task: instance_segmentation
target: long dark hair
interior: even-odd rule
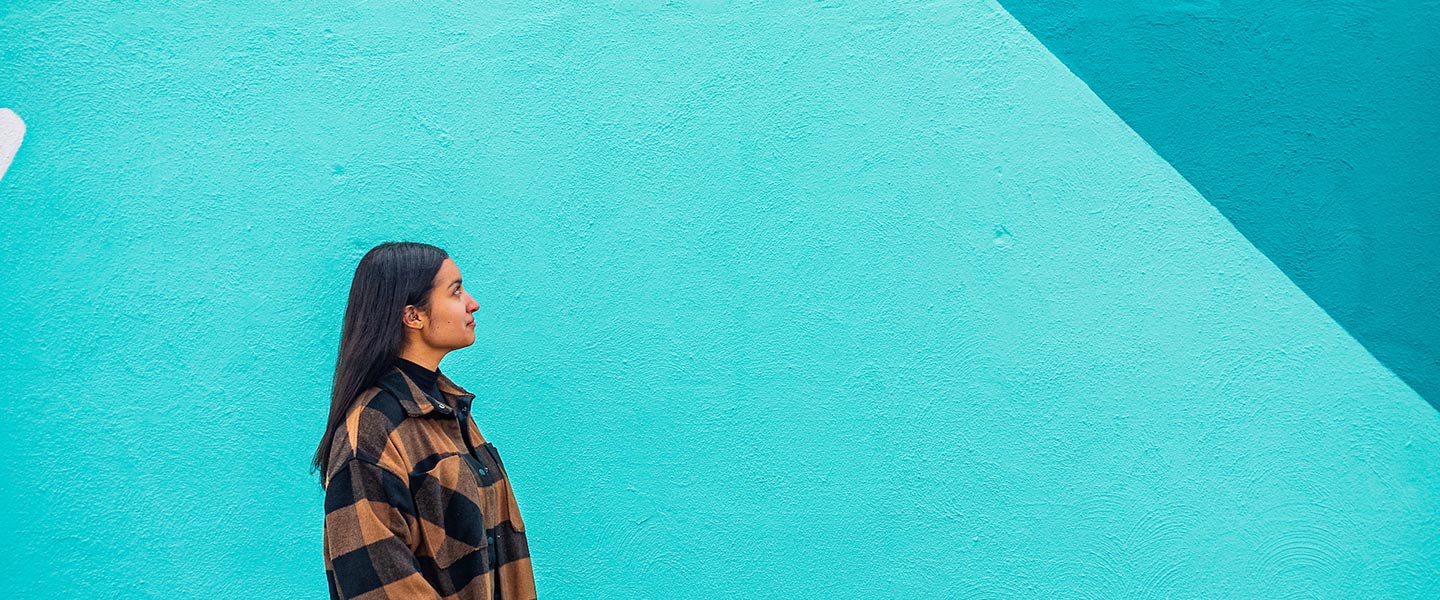
[[[332,386],[330,411],[325,431],[312,460],[312,468],[320,473],[322,487],[328,471],[329,456],[334,435],[358,395],[373,385],[395,364],[404,344],[402,316],[406,304],[428,309],[428,299],[437,272],[448,255],[444,250],[431,245],[409,242],[385,242],[371,249],[360,261],[353,276],[344,317]]]

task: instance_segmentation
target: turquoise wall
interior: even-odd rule
[[[413,238],[449,249],[479,302],[477,344],[450,356],[442,369],[477,395],[477,422],[504,455],[527,523],[539,590],[544,598],[1132,598],[1423,597],[1440,591],[1440,416],[1331,318],[996,3],[635,2],[559,4],[394,3],[150,5],[18,1],[0,7],[0,103],[26,119],[25,141],[0,185],[5,418],[0,428],[0,595],[25,598],[322,597],[321,493],[306,463],[321,430],[346,287],[358,258],[378,241]]]
[[[1430,0],[1407,0],[1379,5],[1351,0],[1315,0],[1299,3],[1222,0],[1148,1],[1126,0],[1001,0],[1005,6],[1274,263],[1385,365],[1440,409],[1440,243],[1440,148],[1440,114],[1434,97],[1440,85],[1440,12]]]

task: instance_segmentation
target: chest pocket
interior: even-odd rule
[[[483,455],[489,457],[499,474],[504,480],[505,492],[504,497],[508,499],[508,503],[504,506],[497,506],[500,512],[497,520],[508,520],[512,528],[518,533],[525,533],[525,527],[513,492],[510,487],[510,480],[504,468],[503,461],[495,447],[489,442],[484,442],[479,449]]]
[[[447,570],[462,560],[483,571],[488,562],[487,515],[494,510],[487,506],[488,496],[484,487],[491,474],[472,458],[462,454],[450,454],[437,459],[431,468],[412,474],[411,491],[422,532],[418,553],[433,557],[437,567]]]

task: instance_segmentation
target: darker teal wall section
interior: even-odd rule
[[[527,527],[542,599],[1440,598],[1440,415],[1335,323],[1061,63],[994,2],[328,2],[134,3],[13,0],[0,5],[0,103],[25,119],[26,138],[0,185],[0,349],[0,598],[324,598],[321,494],[307,463],[322,426],[344,299],[356,261],[375,243],[398,238],[434,242],[453,253],[478,303],[476,344],[447,358],[442,368],[476,395],[476,421],[504,456]]]
[[[1440,407],[1440,203],[1440,107],[1435,100],[1440,81],[1440,11],[1433,2],[1413,0],[1382,5],[1351,0],[1274,3],[1215,0],[1146,2],[1134,0],[1004,0],[1000,2],[1294,281],[1384,363],[1434,405]]]

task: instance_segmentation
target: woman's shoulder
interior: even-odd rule
[[[359,460],[385,467],[400,474],[405,472],[403,450],[396,442],[397,434],[408,418],[407,412],[393,392],[381,386],[372,386],[361,393],[352,404],[336,431],[332,441],[329,465],[336,470],[349,460]]]

